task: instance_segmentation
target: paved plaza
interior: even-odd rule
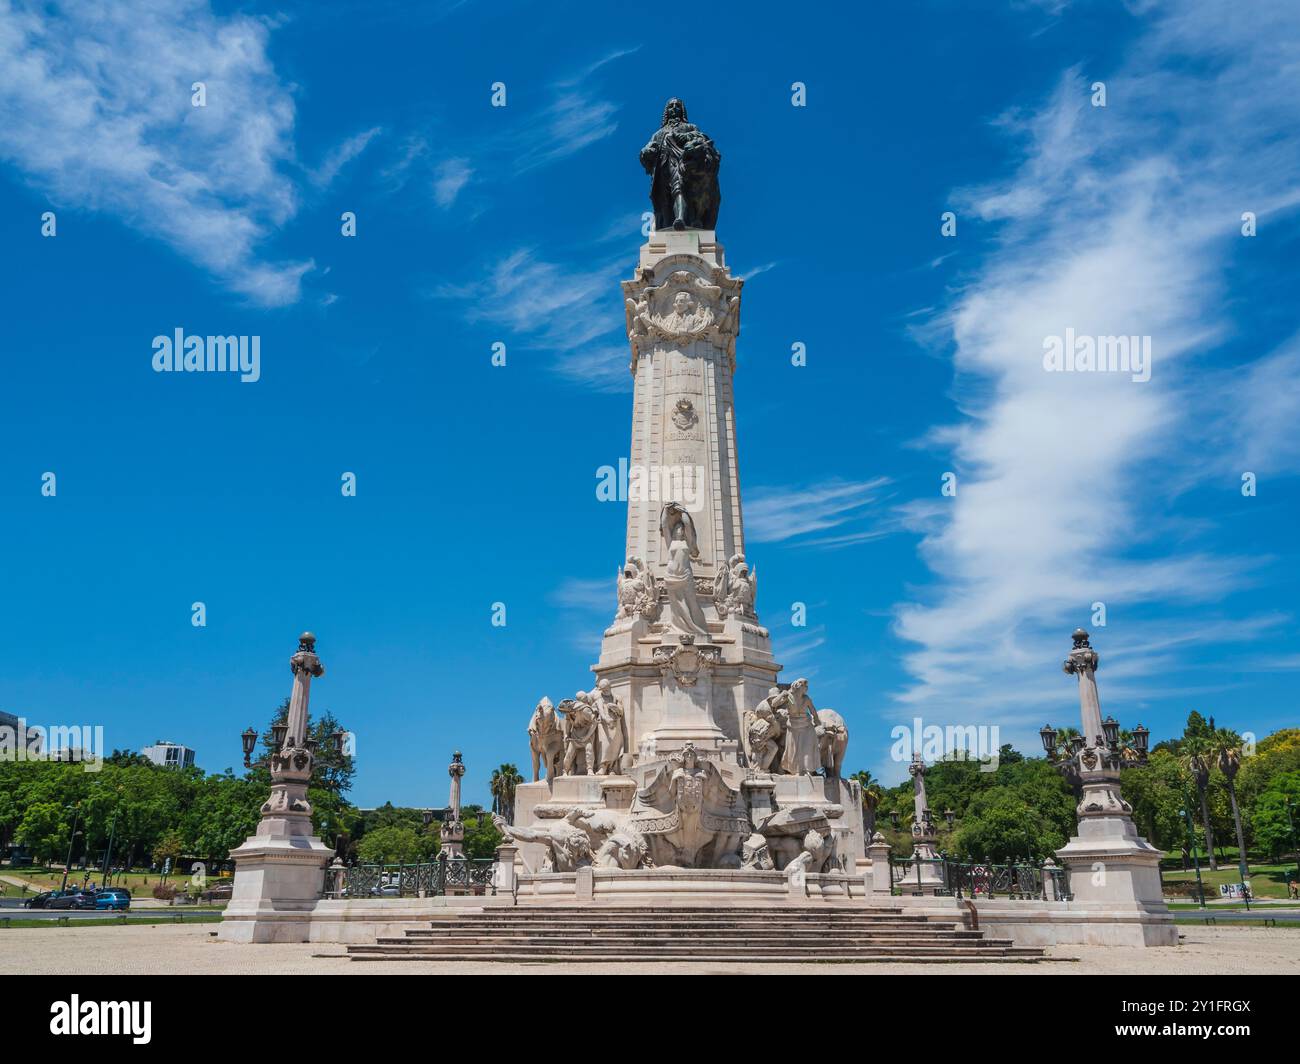
[[[6,974],[103,975],[140,974],[460,974],[626,974],[630,972],[706,974],[825,974],[829,968],[838,974],[1072,975],[1077,974],[1281,974],[1300,975],[1300,930],[1235,927],[1182,927],[1182,941],[1177,948],[1149,949],[1130,947],[1059,946],[1048,949],[1049,961],[1029,965],[969,964],[959,966],[895,963],[819,965],[682,963],[678,964],[521,964],[410,962],[349,962],[342,946],[309,944],[260,944],[252,946],[216,941],[213,924],[0,930],[0,966]]]

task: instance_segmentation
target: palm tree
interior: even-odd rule
[[[1078,801],[1082,796],[1082,782],[1077,765],[1071,757],[1071,742],[1082,734],[1078,729],[1071,727],[1063,727],[1057,733],[1054,752],[1057,766]]]
[[[1211,741],[1199,736],[1192,736],[1184,739],[1182,747],[1188,769],[1192,776],[1198,791],[1204,828],[1207,853],[1211,871],[1217,870],[1213,833],[1208,810],[1207,793],[1210,774]]]
[[[853,774],[851,778],[860,784],[864,823],[864,838],[869,844],[875,833],[877,809],[884,796],[881,788],[868,770],[861,770]]]
[[[1239,851],[1239,869],[1243,883],[1249,873],[1241,819],[1235,791],[1235,778],[1241,768],[1241,737],[1228,728],[1217,729],[1210,741],[1212,748],[1217,756],[1217,763],[1227,782]]]
[[[517,786],[524,781],[517,767],[510,763],[504,763],[493,771],[490,782],[490,789],[493,799],[493,812],[503,817],[507,823],[513,823],[515,798]]]

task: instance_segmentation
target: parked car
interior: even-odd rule
[[[124,888],[116,887],[98,890],[94,895],[94,909],[99,910],[127,911],[130,907],[131,899],[130,891]]]
[[[23,903],[24,907],[31,909],[43,909],[47,907],[49,902],[60,895],[61,891],[44,891],[24,900]]]
[[[74,889],[60,892],[56,896],[46,903],[45,908],[52,910],[66,910],[89,909],[95,908],[94,900],[95,892],[91,890]]]

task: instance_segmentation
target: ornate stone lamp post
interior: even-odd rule
[[[1064,672],[1078,676],[1082,724],[1082,733],[1071,738],[1068,755],[1061,759],[1056,750],[1057,733],[1049,724],[1040,730],[1040,737],[1049,760],[1056,764],[1067,775],[1077,775],[1084,794],[1079,806],[1080,816],[1087,809],[1092,816],[1105,811],[1131,813],[1131,807],[1120,798],[1119,773],[1120,768],[1147,764],[1149,730],[1140,724],[1133,730],[1133,751],[1120,748],[1118,722],[1111,716],[1102,721],[1095,675],[1100,657],[1090,644],[1088,632],[1081,628],[1073,633],[1073,648],[1063,665]]]
[[[917,893],[932,894],[945,885],[937,865],[938,859],[935,852],[936,828],[927,798],[924,779],[926,768],[920,753],[915,751],[908,770],[914,781],[914,817],[911,828],[914,847],[910,860],[915,868],[906,876],[906,885],[913,887]]]
[[[261,809],[261,819],[254,834],[230,854],[237,864],[232,894],[218,937],[227,941],[307,941],[310,912],[323,892],[323,873],[333,853],[312,831],[311,807],[306,795],[315,759],[315,742],[308,737],[308,714],[311,680],[323,676],[324,668],[315,651],[315,636],[309,632],[301,634],[297,651],[290,657],[293,685],[286,723],[274,729],[276,748],[270,757],[271,793]]]
[[[466,771],[460,751],[455,751],[448,767],[450,786],[448,813],[441,825],[440,832],[441,847],[439,856],[445,859],[464,859],[463,849],[464,827],[461,817],[461,781]]]
[[[1063,664],[1064,671],[1078,678],[1082,732],[1072,740],[1065,763],[1076,769],[1083,794],[1077,806],[1078,832],[1056,855],[1071,873],[1071,887],[1076,903],[1113,912],[1119,917],[1111,934],[1115,944],[1176,945],[1177,932],[1162,896],[1158,861],[1164,855],[1136,832],[1130,805],[1123,800],[1120,790],[1120,767],[1144,763],[1149,732],[1140,726],[1133,731],[1134,748],[1132,757],[1119,746],[1119,724],[1112,716],[1102,720],[1095,674],[1100,659],[1082,628],[1073,633],[1073,648]],[[1048,757],[1056,762],[1056,732],[1048,726],[1040,734]]]

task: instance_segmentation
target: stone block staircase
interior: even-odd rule
[[[374,945],[348,945],[347,952],[353,961],[651,962],[667,961],[812,962],[1031,963],[1045,959],[1041,948],[1017,947],[1010,940],[987,938],[984,932],[894,908],[639,908],[519,907],[461,911],[432,921],[429,927],[407,929],[403,937],[379,937]]]

